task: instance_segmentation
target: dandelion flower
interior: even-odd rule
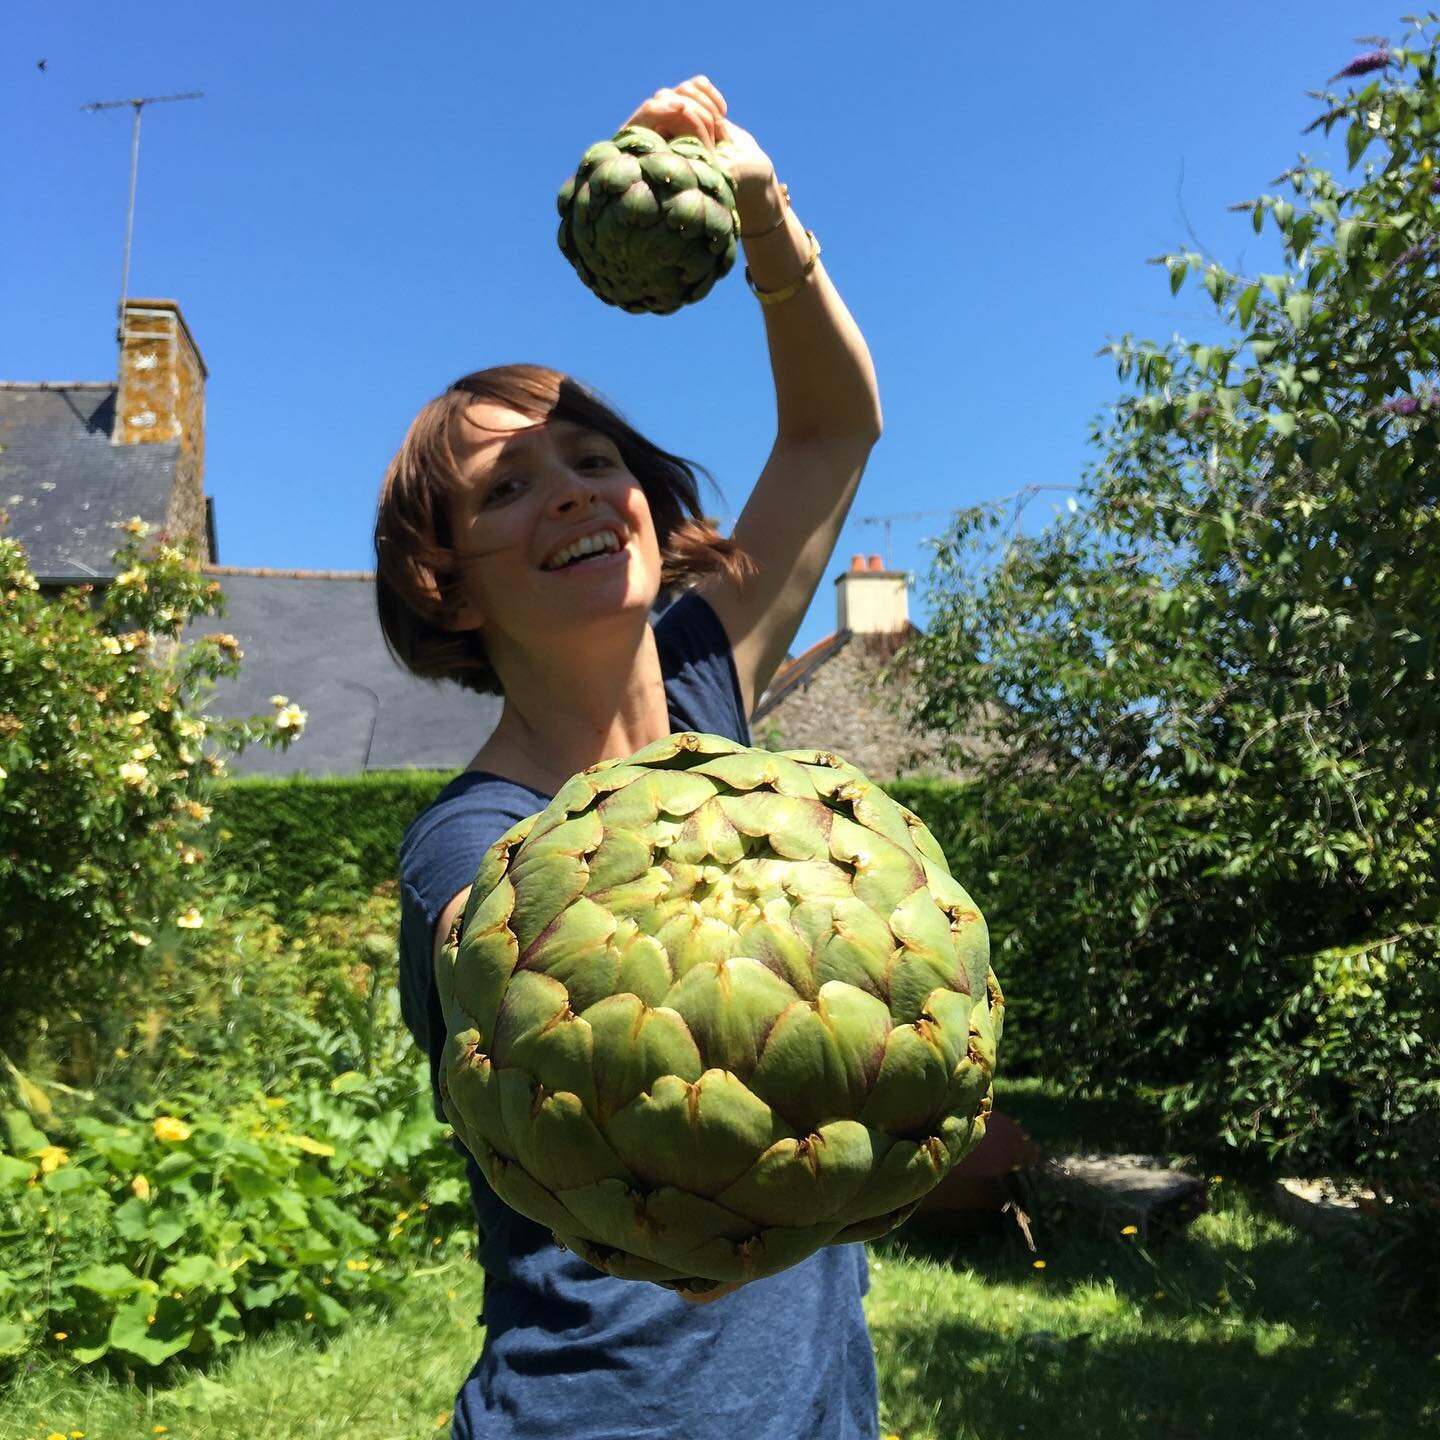
[[[1047,1266],[1047,1262],[1042,1259],[1037,1259],[1032,1262],[1032,1268],[1039,1270],[1044,1270]]]
[[[35,1158],[38,1162],[42,1173],[47,1174],[52,1173],[68,1162],[69,1151],[63,1147],[52,1145],[47,1145],[34,1153]]]
[[[1123,1227],[1120,1233],[1125,1236],[1133,1236],[1138,1234],[1138,1225],[1130,1224]]]
[[[163,1142],[180,1142],[189,1138],[192,1132],[188,1124],[171,1115],[155,1117],[152,1128],[155,1138]]]

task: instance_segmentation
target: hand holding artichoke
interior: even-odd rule
[[[989,965],[986,925],[923,824],[845,762],[825,752],[766,753],[714,736],[682,733],[574,776],[544,811],[516,826],[492,846],[476,879],[458,940],[447,947],[437,972],[448,1031],[440,1088],[449,1119],[499,1196],[602,1271],[693,1291],[762,1277],[797,1263],[824,1245],[871,1238],[897,1225],[983,1134],[1004,1004]]]
[[[771,182],[772,165],[749,133],[728,122],[723,95],[702,75],[671,89],[662,89],[636,109],[613,139],[590,146],[556,198],[561,220],[557,238],[561,250],[587,286],[606,302],[635,313],[670,313],[701,298],[734,266],[739,236],[738,204],[748,193]]]

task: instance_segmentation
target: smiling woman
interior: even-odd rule
[[[646,100],[626,123],[726,147],[747,271],[765,323],[778,417],[770,456],[729,538],[702,519],[695,465],[651,443],[586,386],[553,370],[521,364],[482,370],[458,380],[416,417],[384,478],[376,528],[377,594],[384,634],[396,657],[416,674],[503,696],[502,716],[471,762],[408,829],[401,850],[401,990],[406,1021],[429,1060],[437,1114],[446,1031],[433,966],[486,852],[515,823],[541,810],[570,776],[604,760],[627,756],[679,730],[708,731],[748,745],[748,716],[790,644],[822,575],[880,429],[879,397],[867,348],[758,143],[727,118],[724,97],[702,76]],[[768,1278],[686,1294],[605,1274],[555,1246],[547,1230],[506,1207],[466,1156],[486,1278],[483,1352],[456,1400],[454,1437],[558,1436],[584,1440],[623,1436],[868,1440],[876,1434],[875,1372],[861,1301],[868,1280],[863,1246],[838,1245]],[[652,620],[662,591],[680,597]]]

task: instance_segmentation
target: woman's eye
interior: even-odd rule
[[[512,477],[503,477],[492,482],[485,492],[485,503],[489,503],[506,498],[518,488],[520,482]]]

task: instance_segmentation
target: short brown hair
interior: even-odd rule
[[[461,557],[454,544],[450,512],[463,487],[452,444],[453,427],[474,402],[492,402],[540,419],[565,420],[611,438],[647,498],[661,550],[661,589],[684,588],[705,575],[722,571],[738,581],[754,570],[753,561],[701,514],[697,471],[710,477],[703,467],[662,450],[643,437],[601,396],[561,372],[536,365],[507,365],[474,372],[457,380],[418,413],[383,479],[375,529],[376,593],[381,628],[390,652],[408,671],[425,678],[450,680],[482,693],[501,694],[501,686],[478,633],[448,629],[444,623],[458,602],[456,585]]]

